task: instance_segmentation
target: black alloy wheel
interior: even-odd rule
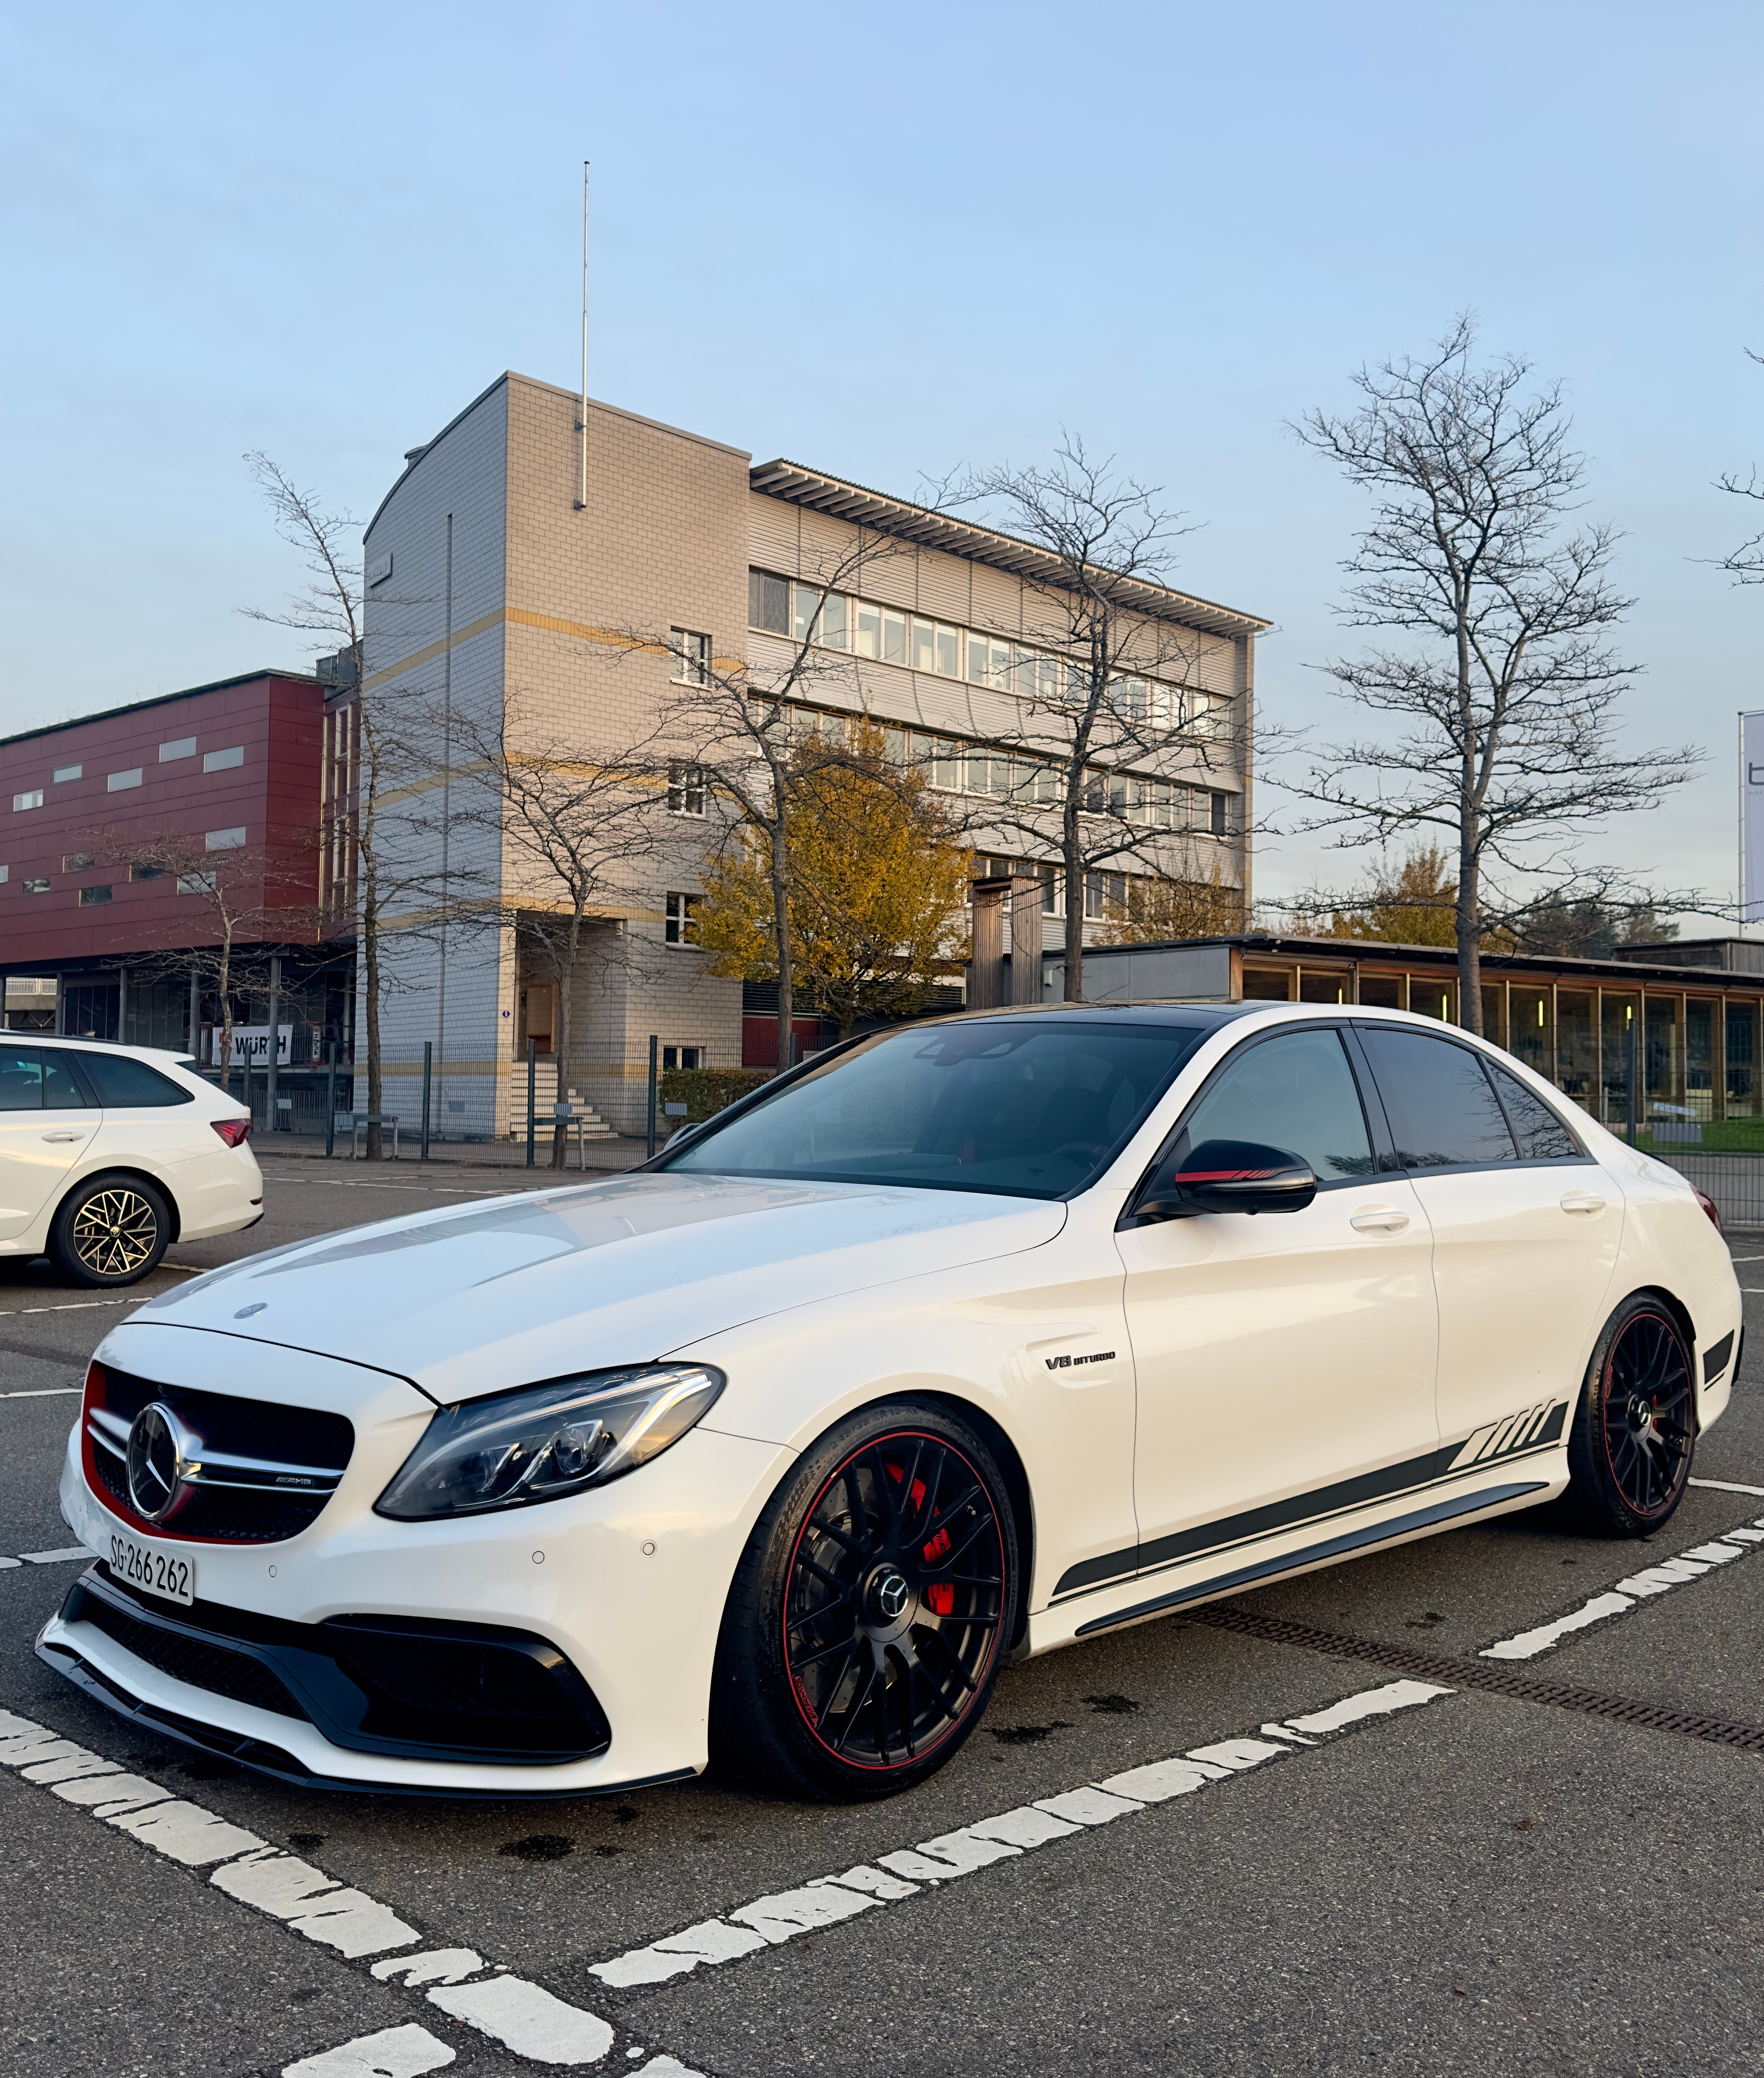
[[[102,1287],[127,1286],[139,1281],[156,1266],[169,1245],[172,1224],[169,1207],[160,1191],[143,1179],[123,1175],[102,1175],[90,1179],[72,1192],[56,1213],[49,1237],[49,1253],[64,1274],[77,1284]]]
[[[1586,1525],[1603,1533],[1631,1537],[1647,1535],[1666,1523],[1679,1505],[1688,1482],[1695,1438],[1695,1361],[1681,1328],[1663,1303],[1645,1294],[1626,1300],[1608,1323],[1594,1354],[1569,1441],[1572,1500]]]
[[[854,1801],[893,1794],[940,1767],[978,1721],[1003,1659],[1015,1604],[1015,1538],[1003,1478],[982,1439],[940,1412],[903,1407],[873,1409],[841,1425],[809,1454],[760,1521],[736,1578],[719,1644],[711,1721],[716,1758],[736,1772],[790,1792]]]

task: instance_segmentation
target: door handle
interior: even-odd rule
[[[1357,1232],[1396,1233],[1403,1231],[1410,1223],[1408,1215],[1394,1208],[1370,1205],[1351,1215],[1349,1223]]]
[[[60,1131],[44,1133],[41,1137],[45,1141],[53,1143],[77,1142],[87,1136],[84,1130],[74,1131]]]
[[[1590,1216],[1603,1211],[1606,1203],[1605,1199],[1594,1193],[1583,1191],[1566,1193],[1560,1200],[1562,1210],[1571,1215]]]

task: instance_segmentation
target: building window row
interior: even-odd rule
[[[988,796],[1015,806],[1057,807],[1062,799],[1063,774],[1052,762],[958,739],[886,724],[881,725],[886,754],[893,764],[920,767],[932,787],[945,793]],[[1229,794],[1177,781],[1093,767],[1087,769],[1082,812],[1126,820],[1153,830],[1224,837],[1230,834]],[[786,709],[793,736],[815,732],[841,745],[846,736],[846,716],[790,705]],[[757,702],[762,713],[773,703]]]
[[[1079,704],[1088,694],[1087,676],[1080,667],[1055,653],[1014,641],[994,632],[952,624],[749,569],[749,627],[821,647],[1051,703]],[[1124,720],[1165,732],[1188,727],[1209,732],[1218,727],[1230,702],[1225,698],[1146,676],[1120,675],[1112,682],[1112,704]]]
[[[205,774],[240,768],[244,762],[244,746],[235,745],[205,753],[202,766]],[[195,756],[198,740],[193,736],[163,742],[158,748],[158,761],[163,765]],[[129,791],[143,785],[144,769],[137,766],[107,774],[105,787],[107,792]],[[41,808],[44,804],[44,789],[36,788],[15,792],[12,797],[13,811],[22,812]],[[54,768],[51,783],[59,786],[78,781],[84,777],[83,762]]]

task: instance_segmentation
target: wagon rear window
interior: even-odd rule
[[[885,1035],[813,1070],[726,1125],[711,1126],[661,1165],[670,1170],[882,1183],[1053,1198],[1083,1188],[1111,1161],[1211,1026],[1103,1026],[1054,1016],[918,1028]]]

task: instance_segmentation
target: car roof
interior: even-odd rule
[[[5,1035],[18,1043],[79,1047],[134,1057],[145,1057],[181,1065],[196,1062],[196,1057],[185,1051],[102,1041],[88,1036],[40,1032],[20,1032]]]

